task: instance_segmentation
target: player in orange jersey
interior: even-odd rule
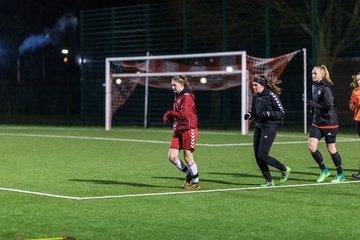
[[[358,72],[357,75],[353,75],[353,80],[351,84],[349,85],[354,88],[353,89],[350,99],[349,106],[352,111],[354,111],[354,118],[356,126],[356,129],[359,136],[360,138],[360,72]],[[359,167],[359,172],[351,175],[356,179],[360,179],[360,165]]]

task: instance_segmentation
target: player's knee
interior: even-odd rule
[[[178,158],[179,157],[172,154],[169,154],[168,156],[168,160],[173,163],[175,163]]]
[[[312,153],[316,152],[317,149],[315,147],[311,147],[309,146],[308,150]]]
[[[317,150],[317,146],[312,144],[308,144],[308,150],[312,153],[316,151]]]
[[[337,152],[337,150],[335,146],[329,146],[327,149],[330,154],[333,154]]]
[[[176,161],[176,159],[172,157],[169,156],[168,160],[172,163],[175,163]]]

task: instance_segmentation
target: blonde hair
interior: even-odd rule
[[[350,87],[354,88],[359,87],[358,81],[357,80],[357,76],[360,75],[360,73],[359,71],[356,75],[352,75],[352,81],[350,85]]]
[[[319,65],[321,66],[316,66],[313,68],[319,68],[324,75],[324,77],[323,78],[327,81],[331,83],[332,86],[333,84],[333,83],[330,77],[329,71],[328,70],[326,66],[324,65]]]
[[[178,75],[180,76],[175,76],[170,80],[177,82],[178,82],[183,85],[189,87],[190,87],[190,85],[186,76],[182,75]]]
[[[263,75],[259,76],[259,77],[265,80],[265,84],[266,88],[267,88],[273,92],[277,95],[280,95],[282,91],[282,89],[280,87],[276,86],[282,82],[282,81],[278,79],[271,79],[267,77],[266,77]]]

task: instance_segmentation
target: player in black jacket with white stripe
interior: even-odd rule
[[[280,125],[285,112],[284,108],[279,97],[281,89],[275,85],[281,82],[278,80],[272,80],[268,79],[263,76],[253,78],[252,84],[253,90],[255,94],[253,98],[251,112],[244,115],[244,120],[254,119],[255,123],[253,144],[255,157],[258,165],[265,179],[265,184],[261,184],[262,187],[270,187],[275,185],[269,169],[269,165],[276,168],[282,172],[280,180],[281,185],[287,181],[291,169],[283,164],[272,156],[269,156],[270,149],[276,136],[276,130]]]

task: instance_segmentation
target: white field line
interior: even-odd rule
[[[76,200],[80,200],[80,198],[76,197],[66,196],[53,194],[37,192],[35,191],[30,191],[17,189],[11,188],[0,188],[0,191],[5,191],[21,193],[35,195],[50,197],[56,198],[69,199]]]
[[[91,132],[95,131],[99,131],[104,132],[104,128],[74,128],[54,127],[25,127],[27,126],[21,127],[6,126],[1,127],[0,125],[0,129],[22,130],[42,130],[63,131],[67,131],[71,130],[82,131],[91,131]],[[143,131],[150,132],[174,133],[173,132],[173,130],[163,129],[126,129],[122,128],[120,129],[114,129],[114,131],[133,132],[145,132]],[[228,131],[217,131],[219,132],[213,131],[201,131],[201,134],[216,135],[241,135],[240,131],[232,131],[234,132]]]
[[[76,139],[91,140],[110,141],[119,141],[130,142],[149,143],[153,143],[170,144],[170,142],[166,141],[150,140],[136,139],[116,138],[109,138],[97,137],[81,136],[77,136],[57,135],[37,134],[27,134],[7,133],[0,133],[1,136],[10,136],[29,137],[49,138],[53,138],[72,139]]]
[[[114,141],[131,142],[146,143],[169,144],[169,141],[150,140],[138,139],[116,138],[91,137],[87,136],[76,136],[56,135],[36,134],[4,133],[0,133],[0,136],[9,136],[28,137],[51,138],[74,139],[92,140],[107,141]],[[252,143],[239,143],[217,144],[206,144],[199,143],[195,144],[198,146],[211,147],[217,147],[248,146],[252,146]],[[305,144],[308,142],[306,141],[288,141],[286,142],[274,142],[275,145],[292,144]],[[346,139],[338,139],[337,142],[359,142],[360,140],[359,138],[350,138]]]
[[[44,126],[40,127],[34,126],[0,126],[0,129],[4,129],[25,130],[43,130],[62,131],[66,131],[73,130],[86,132],[89,131],[93,132],[95,131],[100,132],[104,132],[104,128],[95,128],[97,127],[92,128],[76,127],[71,128],[61,127],[48,127]],[[113,131],[136,132],[152,132],[173,133],[173,130],[161,129],[144,129],[122,128],[116,129],[116,127]],[[235,135],[242,136],[239,129],[239,131],[233,130],[235,131],[206,131],[202,130],[200,134],[211,135],[228,135],[237,136]],[[289,134],[284,133],[280,133],[276,135],[278,136],[276,137],[286,137],[307,139],[309,133]],[[337,137],[337,139],[352,139],[354,138]],[[248,136],[252,136],[252,132],[249,132]],[[354,134],[354,136],[356,136],[357,137],[358,136]]]
[[[1,127],[0,128],[1,129],[22,130],[42,130],[63,131],[67,131],[71,130],[82,131],[91,131],[91,132],[95,131],[99,131],[104,132],[104,128],[74,128],[54,127],[22,127],[5,126]],[[173,130],[159,129],[126,129],[122,128],[120,129],[114,129],[114,131],[133,132],[145,132],[143,131],[150,132],[174,133],[173,132]],[[219,132],[213,131],[215,132],[209,131],[201,131],[201,134],[214,135],[241,135],[240,131],[236,131],[230,132],[231,131],[226,132],[218,131]]]
[[[314,186],[337,185],[332,183],[315,183],[311,184],[298,184],[290,185],[274,186],[269,188],[259,187],[249,187],[239,188],[217,189],[204,190],[194,191],[170,192],[153,193],[137,194],[131,194],[103,196],[83,197],[75,197],[67,196],[52,194],[38,192],[7,188],[0,188],[0,191],[7,191],[28,194],[57,198],[75,200],[89,200],[110,199],[123,198],[146,197],[158,196],[171,195],[196,194],[205,193],[210,193],[223,192],[234,191],[257,190],[265,190],[285,188],[308,187]],[[338,183],[339,184],[345,184],[360,183],[360,181],[350,181],[346,182]]]
[[[303,187],[314,186],[333,185],[337,185],[333,183],[314,183],[312,184],[300,184],[290,185],[274,186],[269,188],[263,187],[254,187],[236,188],[222,189],[200,190],[196,191],[196,190],[192,191],[174,192],[153,193],[139,194],[131,194],[121,195],[107,196],[83,197],[79,198],[79,200],[83,200],[104,199],[120,198],[141,197],[153,196],[172,195],[192,194],[199,193],[209,193],[218,192],[237,191],[252,190],[269,189],[286,188]],[[347,182],[337,183],[339,184],[360,183],[360,181],[349,181]]]

